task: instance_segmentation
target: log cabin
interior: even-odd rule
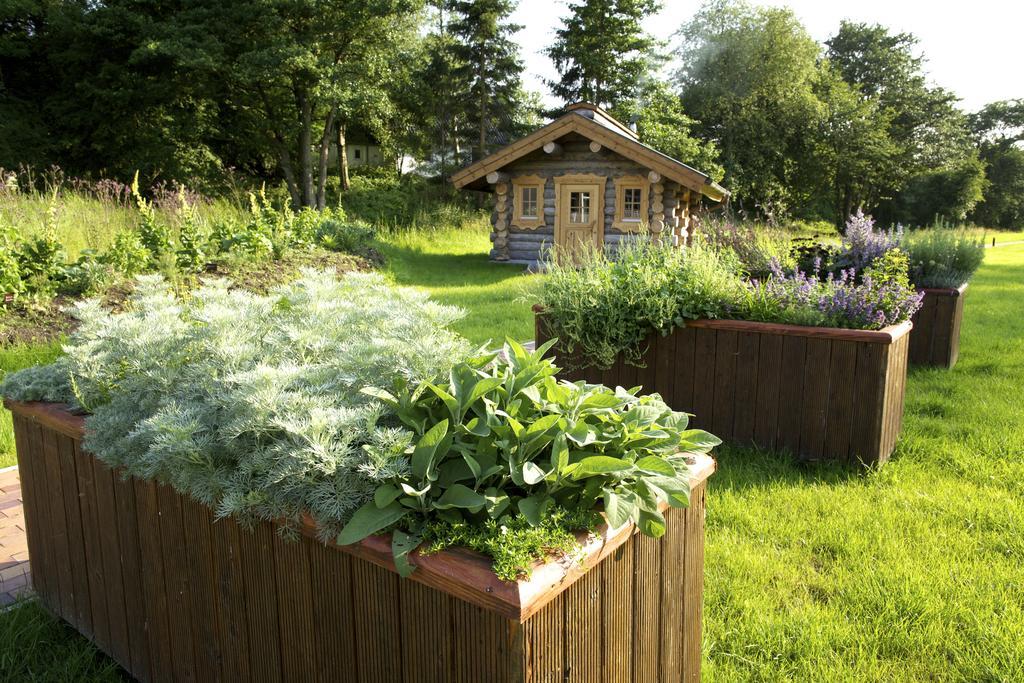
[[[576,258],[583,250],[598,249],[613,253],[621,242],[642,237],[679,244],[687,243],[703,200],[720,204],[729,193],[709,176],[640,142],[637,133],[594,104],[578,103],[568,107],[566,113],[545,126],[459,171],[451,179],[457,188],[494,193],[490,259],[538,268],[554,246],[558,254]]]

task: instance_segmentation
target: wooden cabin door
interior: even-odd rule
[[[559,254],[573,261],[577,260],[588,250],[601,250],[603,245],[604,229],[603,183],[559,183],[556,198],[556,211],[555,242]]]

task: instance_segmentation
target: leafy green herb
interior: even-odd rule
[[[551,342],[531,353],[510,339],[501,354],[485,354],[456,365],[443,385],[427,382],[393,393],[371,387],[364,392],[384,402],[404,425],[415,432],[416,443],[409,448],[410,470],[379,486],[372,499],[360,509],[338,537],[339,544],[352,543],[399,521],[399,529],[421,539],[427,526],[437,521],[480,526],[492,521],[505,526],[518,516],[539,528],[554,510],[591,511],[604,499],[613,527],[632,521],[645,533],[657,537],[664,533],[661,505],[681,507],[688,503],[688,454],[704,453],[721,442],[704,431],[687,429],[688,415],[671,410],[657,395],[637,396],[639,388],[628,390],[557,380],[554,363],[543,357]]]

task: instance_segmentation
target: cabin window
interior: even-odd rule
[[[585,224],[590,222],[591,193],[583,191],[574,191],[570,193],[570,222],[576,224]]]
[[[360,159],[361,157],[361,150],[357,148],[357,149],[354,150],[354,158],[356,159]]]
[[[648,180],[640,176],[626,176],[615,179],[616,189],[616,208],[613,226],[622,231],[634,231],[642,229],[647,222],[649,185]]]
[[[538,214],[538,188],[535,186],[525,186],[521,188],[521,204],[520,217],[525,218],[536,218]]]
[[[642,190],[639,188],[624,188],[623,216],[625,220],[634,220],[639,221],[641,216],[641,194]]]
[[[512,177],[512,193],[508,197],[507,210],[511,216],[511,226],[515,228],[533,230],[545,226],[544,205],[544,190],[546,182],[546,178],[536,175],[521,175]]]

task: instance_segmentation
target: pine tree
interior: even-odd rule
[[[516,7],[515,0],[458,0],[453,3],[453,20],[449,28],[454,38],[453,53],[456,63],[454,78],[467,89],[463,104],[465,119],[476,133],[473,149],[474,161],[487,155],[490,134],[507,132],[514,122],[520,104],[522,63],[518,53],[518,45],[510,38],[523,27],[509,22],[509,17]]]
[[[572,12],[561,29],[556,32],[556,41],[545,53],[553,60],[561,80],[548,82],[553,94],[568,103],[582,100],[605,106],[612,106],[635,96],[640,81],[649,69],[651,54],[657,42],[644,31],[641,24],[642,20],[658,10],[660,6],[656,0],[583,0],[571,6]]]

